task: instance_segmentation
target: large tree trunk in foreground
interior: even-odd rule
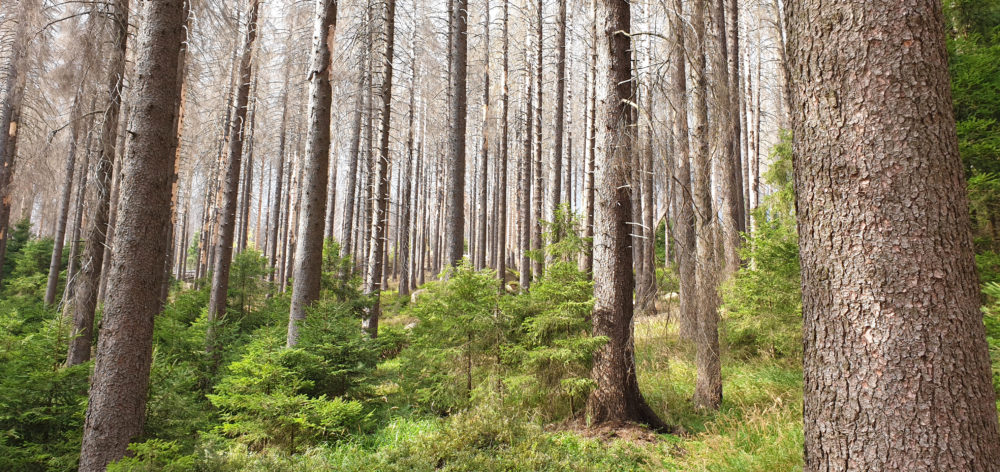
[[[291,348],[297,344],[299,327],[298,323],[305,319],[307,306],[319,299],[322,271],[322,256],[327,197],[330,153],[330,112],[332,93],[329,70],[331,53],[329,47],[332,42],[337,12],[337,0],[316,0],[315,6],[313,40],[311,62],[308,75],[309,85],[309,124],[306,147],[303,177],[305,181],[301,187],[303,206],[299,225],[293,273],[293,283],[286,345]]]
[[[927,0],[850,2],[790,1],[788,11],[793,79],[795,179],[803,288],[805,469],[810,471],[841,470],[929,470],[1000,471],[1000,438],[973,251],[964,178],[956,138],[940,2]]]
[[[467,70],[467,40],[468,0],[454,0],[454,6],[450,20],[453,25],[451,37],[452,50],[451,59],[450,88],[452,92],[449,117],[450,122],[448,168],[446,187],[446,207],[445,212],[446,230],[444,234],[443,263],[452,266],[459,262],[463,256],[464,248],[466,144]]]
[[[180,88],[177,66],[184,33],[185,2],[181,0],[163,0],[145,3],[145,20],[137,39],[136,80],[132,83],[135,115],[122,158],[122,194],[114,252],[109,269],[109,293],[106,301],[84,428],[79,471],[104,471],[108,463],[122,458],[130,440],[138,436],[143,428],[152,352],[153,320],[160,308],[159,291],[163,270],[163,258],[169,244],[167,227],[170,223],[170,189],[177,143],[174,126]]]
[[[247,114],[252,66],[253,45],[257,35],[258,11],[259,0],[250,0],[247,29],[239,66],[237,94],[235,102],[235,115],[231,124],[228,158],[226,163],[219,216],[218,231],[216,240],[208,314],[209,332],[206,340],[208,349],[212,349],[214,341],[213,323],[225,316],[233,251],[239,180],[243,154],[244,125]]]
[[[630,62],[630,4],[616,0],[598,0],[596,15],[599,31],[604,32],[598,36],[598,69],[602,71],[597,82],[597,96],[602,97],[597,132],[595,230],[594,253],[594,292],[593,331],[595,336],[607,336],[609,341],[594,353],[592,375],[598,386],[587,401],[587,415],[593,424],[624,422],[644,423],[658,429],[667,429],[665,425],[650,408],[640,393],[636,375],[633,336],[633,302],[634,276],[632,271],[631,228],[631,189],[628,185],[632,162],[634,117],[628,105],[634,98]]]
[[[114,47],[107,77],[108,84],[109,104],[105,114],[100,147],[95,175],[97,192],[96,206],[92,215],[79,275],[75,287],[76,292],[73,307],[73,327],[68,349],[67,364],[73,366],[90,360],[95,312],[105,252],[105,246],[111,200],[110,190],[115,156],[115,146],[123,89],[129,6],[127,0],[118,0],[111,8],[110,25]]]

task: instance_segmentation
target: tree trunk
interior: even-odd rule
[[[679,338],[694,341],[697,328],[698,315],[696,294],[695,221],[691,180],[690,155],[688,120],[687,78],[685,52],[685,38],[682,15],[683,9],[682,0],[671,0],[674,12],[670,14],[671,48],[671,59],[670,68],[672,113],[671,117],[674,142],[675,160],[677,167],[675,173],[675,201],[677,206],[676,227],[676,238],[680,293]]]
[[[129,9],[128,0],[117,0],[111,6],[110,25],[114,47],[107,76],[109,101],[103,124],[100,150],[95,173],[97,192],[96,206],[92,215],[80,272],[76,286],[73,327],[68,349],[67,364],[73,366],[90,360],[94,320],[105,250],[105,242],[110,202],[110,191],[115,154],[116,135],[123,88]]]
[[[877,1],[861,4],[797,0],[788,3],[789,45],[793,83],[794,170],[803,289],[805,470],[1000,470],[1000,437],[975,265],[964,178],[956,137],[940,1]]]
[[[352,254],[352,241],[355,230],[354,226],[356,193],[360,143],[364,105],[366,92],[364,85],[364,68],[359,65],[358,87],[356,91],[353,125],[348,155],[348,162],[346,174],[344,206],[342,233],[343,244],[342,249],[342,256]],[[359,63],[363,60],[359,57]]]
[[[542,126],[544,109],[543,104],[543,27],[544,23],[543,8],[543,0],[538,0],[537,11],[536,48],[536,96],[535,133],[536,145],[534,167],[532,171],[534,179],[532,218],[533,222],[532,235],[532,249],[537,252],[541,252],[543,246],[541,226],[544,197],[543,164],[543,141]],[[539,254],[535,257],[532,269],[534,278],[539,278],[543,276],[543,261]]]
[[[416,193],[418,182],[418,175],[414,175],[414,156],[415,138],[414,125],[416,109],[416,45],[416,30],[414,30],[410,42],[411,71],[409,88],[410,92],[408,117],[407,152],[406,167],[401,173],[402,177],[400,181],[402,185],[401,189],[399,227],[399,244],[396,252],[399,257],[399,268],[398,291],[400,295],[405,296],[409,294],[413,277],[410,239],[413,225],[411,219],[411,198]]]
[[[556,42],[557,55],[556,70],[556,77],[555,118],[553,140],[554,147],[551,165],[547,200],[548,206],[545,217],[554,223],[556,210],[561,202],[562,184],[563,160],[565,125],[566,66],[566,54],[567,0],[558,0],[558,12]],[[562,235],[555,235],[557,239]]]
[[[593,15],[591,33],[592,47],[590,69],[590,87],[588,103],[589,111],[586,119],[589,136],[587,142],[587,159],[585,171],[585,218],[584,227],[585,247],[582,253],[582,260],[580,266],[580,270],[590,275],[593,269],[593,246],[595,202],[595,165],[596,143],[596,122],[597,104],[596,100],[597,78],[597,42],[598,38],[596,0],[592,0],[591,10]]]
[[[381,106],[379,120],[380,125],[379,152],[377,167],[377,187],[373,204],[371,238],[371,249],[368,255],[368,270],[363,287],[363,293],[373,298],[372,307],[366,307],[362,328],[372,338],[377,337],[380,312],[380,293],[383,287],[382,280],[386,247],[390,186],[389,166],[391,157],[389,153],[389,142],[391,127],[391,109],[392,93],[396,0],[387,0],[384,13],[385,29],[384,33],[385,51],[382,61],[382,71],[383,79],[380,89]]]
[[[503,5],[503,69],[501,110],[501,153],[498,173],[499,173],[500,184],[497,188],[498,196],[498,212],[496,218],[497,226],[496,231],[497,239],[497,272],[500,283],[500,294],[506,293],[506,269],[507,219],[507,179],[509,151],[509,85],[508,81],[509,69],[509,33],[508,29],[509,15],[509,2],[505,1]]]
[[[597,83],[597,95],[604,98],[601,102],[600,124],[597,134],[596,178],[597,198],[595,212],[593,332],[595,336],[607,336],[609,341],[594,353],[592,375],[598,386],[587,401],[587,416],[594,425],[630,421],[644,423],[658,429],[667,428],[645,401],[637,383],[633,338],[633,308],[632,301],[634,285],[631,244],[631,189],[628,185],[632,158],[634,117],[630,105],[634,98],[630,59],[630,15],[628,3],[611,0],[597,0],[597,28],[605,33],[597,37],[598,67],[605,72]]]
[[[696,347],[696,368],[697,372],[694,399],[695,407],[717,409],[722,401],[721,367],[719,353],[718,324],[718,302],[716,275],[718,268],[715,249],[716,212],[712,200],[712,162],[709,154],[708,131],[708,102],[706,82],[706,61],[708,53],[705,35],[706,22],[705,9],[707,0],[695,0],[691,20],[695,34],[694,56],[692,65],[694,116],[694,135],[697,140],[693,158],[694,164],[692,186],[696,218],[695,258],[696,302],[698,310],[695,339]]]
[[[322,255],[330,154],[330,113],[332,93],[329,68],[334,31],[336,26],[337,0],[315,0],[315,8],[312,52],[308,77],[309,85],[309,124],[300,197],[304,204],[299,224],[293,273],[293,282],[287,338],[287,347],[294,347],[298,342],[299,323],[306,318],[306,308],[319,299],[323,259]]]
[[[74,219],[71,225],[72,229],[70,240],[71,246],[67,271],[67,279],[63,295],[64,311],[74,292],[74,287],[79,263],[78,256],[80,245],[80,237],[84,207],[86,206],[86,193],[89,171],[95,120],[91,118],[88,129],[84,160],[80,168],[79,184],[77,187]],[[90,109],[94,108],[95,100],[92,99]]]
[[[519,268],[520,272],[519,287],[522,293],[528,291],[532,278],[531,260],[528,253],[531,249],[532,219],[531,203],[532,171],[533,162],[532,151],[534,146],[533,137],[534,122],[532,98],[534,81],[530,70],[526,70],[525,77],[525,105],[524,138],[520,168],[520,178],[518,186],[518,215],[520,219],[519,228],[520,263]],[[528,50],[526,40],[524,59],[526,69],[529,68]]]
[[[169,244],[167,226],[170,220],[170,188],[177,142],[174,130],[177,100],[180,90],[177,68],[184,32],[185,2],[178,0],[165,0],[145,4],[144,22],[137,38],[136,79],[132,84],[135,115],[123,155],[121,212],[109,277],[110,290],[104,310],[102,327],[84,426],[79,471],[103,471],[109,463],[122,457],[130,440],[138,436],[143,428],[152,352],[153,321],[159,306],[159,280],[166,274],[162,271],[163,257]]]
[[[74,99],[73,107],[70,118],[72,121],[68,155],[65,166],[65,182],[60,197],[59,212],[57,218],[53,249],[50,264],[44,302],[48,306],[54,303],[59,280],[65,233],[74,178],[77,148],[77,143],[80,127],[79,94]]]
[[[213,349],[214,331],[212,325],[225,316],[233,251],[237,197],[243,150],[244,126],[246,120],[251,80],[253,48],[258,29],[258,8],[259,0],[250,0],[247,28],[239,68],[237,94],[235,104],[235,115],[231,125],[228,158],[226,165],[218,223],[219,231],[217,237],[208,312],[208,333],[206,341],[209,350]]]
[[[454,0],[454,7],[450,18],[453,28],[451,36],[452,50],[450,84],[453,96],[450,107],[449,121],[450,125],[449,134],[448,179],[446,183],[447,197],[445,213],[446,227],[444,234],[443,263],[453,267],[463,258],[464,248],[465,206],[466,130],[467,88],[467,40],[468,0]]]

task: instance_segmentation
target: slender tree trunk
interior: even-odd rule
[[[387,234],[390,185],[389,166],[390,162],[389,145],[391,126],[391,115],[395,22],[396,0],[387,0],[384,13],[385,29],[384,33],[385,49],[382,65],[383,81],[380,88],[381,106],[379,120],[380,125],[379,154],[377,166],[377,187],[373,204],[371,238],[371,248],[368,258],[369,269],[363,287],[363,293],[373,297],[372,306],[366,308],[362,328],[369,336],[377,338],[380,312],[380,292],[383,286],[382,281]]]
[[[544,109],[543,104],[543,26],[544,22],[543,11],[543,0],[538,0],[537,4],[536,55],[536,99],[535,132],[536,145],[534,167],[532,172],[535,181],[532,193],[533,207],[532,249],[537,252],[541,252],[543,245],[541,227],[542,217],[542,209],[544,200],[543,173],[543,141],[542,126]],[[543,276],[543,260],[537,255],[533,262],[532,271],[536,279]]]
[[[225,316],[233,251],[237,197],[241,164],[242,164],[244,132],[251,82],[253,48],[258,29],[258,12],[259,0],[249,0],[248,24],[238,74],[239,79],[235,104],[235,116],[231,124],[228,158],[226,165],[224,182],[221,190],[222,196],[219,215],[219,231],[217,237],[208,310],[208,335],[206,340],[208,349],[213,350],[214,330],[212,325]]]
[[[579,269],[589,275],[593,269],[593,248],[595,205],[595,166],[596,144],[596,122],[597,104],[596,100],[597,80],[597,61],[598,57],[597,46],[598,35],[597,26],[597,13],[596,0],[591,0],[591,7],[593,16],[591,32],[592,45],[590,71],[589,111],[586,125],[589,131],[589,136],[587,142],[587,157],[585,183],[585,211],[584,234],[586,246],[582,253],[582,262]]]
[[[103,471],[109,463],[122,457],[130,440],[138,436],[143,428],[152,352],[153,319],[159,307],[159,279],[165,275],[162,270],[163,258],[169,244],[167,226],[170,220],[170,189],[176,145],[174,122],[180,86],[177,69],[184,32],[185,2],[178,0],[164,0],[145,4],[144,22],[137,39],[136,78],[132,84],[137,113],[123,155],[122,183],[123,199],[109,278],[110,290],[103,314],[103,320],[85,421],[79,467],[80,471]]]
[[[86,206],[86,194],[89,172],[92,140],[94,132],[94,121],[93,117],[89,122],[84,160],[80,168],[79,184],[77,187],[75,209],[75,214],[71,225],[72,231],[70,239],[71,246],[67,271],[67,279],[63,295],[63,304],[67,305],[74,292],[74,287],[79,263],[78,258],[84,207]],[[91,100],[91,110],[96,100]]]
[[[410,92],[408,118],[407,151],[406,166],[401,175],[405,177],[400,179],[402,196],[400,200],[400,209],[399,244],[396,252],[399,256],[400,275],[398,281],[398,290],[401,295],[405,296],[409,294],[413,277],[412,272],[412,259],[410,242],[412,225],[411,218],[411,198],[416,192],[419,176],[414,174],[414,154],[415,140],[414,123],[416,110],[415,106],[416,84],[416,29],[412,34],[410,45],[411,71],[409,88]]]
[[[503,6],[503,60],[501,102],[502,107],[501,116],[501,153],[499,167],[499,175],[500,183],[497,188],[499,204],[498,213],[496,219],[498,226],[496,230],[497,238],[497,271],[500,282],[500,294],[506,293],[506,270],[507,220],[507,180],[509,152],[509,33],[508,29],[509,17],[509,2],[504,1]]]
[[[696,226],[691,179],[689,134],[688,122],[687,73],[686,67],[684,22],[682,16],[683,9],[682,0],[671,0],[674,12],[669,15],[671,36],[670,90],[672,109],[671,120],[676,166],[674,188],[674,197],[677,207],[675,224],[676,228],[676,241],[680,291],[679,338],[686,340],[695,341],[698,316],[695,260]]]
[[[52,254],[50,263],[44,303],[50,305],[54,304],[58,283],[67,221],[74,178],[77,148],[77,143],[80,127],[79,94],[74,99],[73,110],[70,118],[72,122],[69,149],[65,167],[65,182],[61,194]]]
[[[309,83],[309,124],[305,156],[301,200],[305,203],[299,224],[293,273],[293,282],[287,338],[287,347],[293,347],[297,344],[299,333],[299,323],[305,319],[308,306],[319,299],[322,270],[322,256],[330,151],[330,113],[332,93],[329,70],[332,45],[336,23],[337,0],[315,0],[315,7],[312,52],[308,77]]]
[[[73,327],[68,349],[67,364],[73,366],[90,360],[96,306],[105,252],[105,240],[110,202],[110,189],[114,164],[116,136],[123,88],[129,5],[127,0],[117,0],[111,6],[110,27],[114,46],[107,76],[109,101],[104,120],[100,149],[95,174],[97,193],[96,207],[92,215],[80,272],[75,289],[75,294]]]
[[[518,199],[519,203],[518,212],[520,220],[519,228],[520,234],[520,262],[519,267],[520,273],[519,288],[522,293],[528,291],[532,278],[532,267],[528,252],[531,250],[532,218],[531,206],[532,168],[533,164],[532,151],[534,146],[533,137],[534,122],[532,101],[534,80],[530,70],[526,70],[525,76],[525,103],[524,138],[520,168],[520,179],[518,187]],[[526,69],[528,69],[529,64],[526,39],[524,59]]]
[[[561,202],[563,162],[565,123],[566,69],[566,52],[567,0],[558,0],[558,13],[556,39],[557,58],[556,69],[556,77],[555,118],[553,140],[554,149],[551,164],[547,201],[548,205],[545,217],[550,221],[555,221],[555,213]],[[556,239],[562,236],[557,234]]]
[[[741,196],[742,192],[737,164],[739,157],[737,144],[738,134],[737,111],[733,104],[738,102],[734,96],[737,91],[731,87],[735,79],[729,76],[729,50],[727,39],[725,4],[727,0],[714,0],[711,22],[716,43],[709,54],[712,59],[712,69],[715,76],[712,83],[714,100],[718,143],[716,147],[720,153],[718,161],[721,172],[720,186],[723,205],[721,210],[721,231],[725,273],[721,275],[726,278],[738,270],[740,261],[738,252],[741,242],[739,232],[743,221]]]
[[[635,101],[630,62],[630,12],[628,3],[611,0],[598,0],[596,16],[599,30],[606,33],[597,37],[598,67],[604,72],[596,84],[598,96],[603,97],[597,136],[596,176],[597,190],[594,254],[594,291],[595,303],[592,317],[594,336],[608,336],[608,341],[594,353],[592,375],[598,386],[587,401],[587,415],[593,425],[631,421],[647,424],[657,429],[668,429],[647,404],[639,390],[634,356],[632,299],[634,286],[630,245],[631,189],[628,185],[635,137],[630,129],[635,125],[630,103]]]
[[[976,272],[963,170],[958,150],[940,1],[877,1],[861,4],[798,0],[787,3],[791,70],[798,71],[793,83],[794,170],[803,289],[805,470],[939,470],[1000,471],[1000,436]]]
[[[706,22],[705,9],[707,0],[695,0],[691,20],[694,27],[695,39],[692,73],[694,87],[692,91],[694,107],[694,135],[697,140],[693,158],[694,164],[692,189],[696,217],[695,258],[696,302],[698,310],[695,339],[696,347],[696,383],[693,403],[700,408],[718,409],[722,399],[718,330],[718,301],[716,275],[718,268],[715,249],[716,213],[712,200],[712,162],[709,154],[707,81],[706,74],[707,45],[705,35]]]

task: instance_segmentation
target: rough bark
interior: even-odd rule
[[[489,0],[485,0],[484,17],[484,50],[482,140],[481,144],[479,170],[476,186],[477,201],[479,206],[478,222],[474,222],[476,231],[474,240],[475,250],[473,259],[475,269],[480,270],[486,266],[487,252],[487,228],[488,222],[487,213],[487,194],[489,175],[488,171],[490,138],[489,127],[490,93],[490,38],[489,34],[490,18]]]
[[[803,291],[805,470],[941,470],[1000,471],[1000,438],[977,280],[963,171],[958,151],[940,2],[929,0],[841,2],[798,0],[787,3],[793,92],[794,168]]]
[[[388,228],[390,183],[389,166],[391,158],[389,151],[389,142],[391,127],[391,114],[395,23],[396,0],[387,0],[385,4],[384,21],[384,32],[385,50],[382,59],[382,82],[380,86],[380,100],[379,121],[380,125],[379,152],[376,174],[377,186],[373,203],[370,251],[367,258],[369,268],[362,289],[364,294],[372,297],[372,305],[366,308],[361,328],[371,337],[377,337],[381,307],[379,299],[383,284],[384,259],[386,255],[386,237]]]
[[[588,131],[586,169],[584,197],[585,209],[584,234],[586,246],[581,255],[580,271],[590,274],[593,268],[593,249],[595,198],[595,166],[596,144],[596,116],[597,110],[596,106],[597,64],[597,43],[598,35],[596,15],[596,0],[592,0],[591,8],[593,16],[591,31],[592,46],[590,68],[590,87],[588,103],[588,115],[585,120]]]
[[[258,30],[258,12],[259,0],[250,0],[247,28],[239,68],[234,117],[231,124],[228,157],[225,167],[218,226],[218,234],[216,239],[208,313],[209,333],[206,340],[210,351],[214,341],[212,324],[224,317],[226,312],[233,248],[239,179],[243,155],[244,125],[246,121],[251,81],[253,49]]]
[[[497,236],[496,250],[497,272],[500,283],[500,293],[506,293],[506,287],[507,204],[507,179],[509,151],[509,86],[508,82],[509,68],[509,33],[508,29],[509,15],[509,2],[504,1],[503,6],[503,60],[501,100],[501,153],[498,172],[500,181],[497,187],[498,197],[498,209],[496,217],[497,228],[495,232]]]
[[[520,255],[519,268],[520,272],[519,285],[520,292],[525,292],[529,289],[532,278],[531,260],[528,253],[531,249],[532,219],[531,205],[532,169],[533,164],[532,151],[534,146],[533,139],[534,120],[533,113],[534,108],[532,102],[534,80],[530,71],[526,71],[525,78],[525,105],[524,138],[522,154],[520,161],[520,173],[518,189],[519,243]],[[525,51],[525,66],[529,64],[528,55],[526,46]]]
[[[417,193],[419,179],[415,172],[419,173],[419,169],[414,170],[415,134],[414,127],[416,108],[416,29],[412,34],[410,44],[411,70],[409,85],[410,92],[408,117],[407,150],[405,167],[402,172],[401,187],[402,196],[400,200],[399,217],[400,224],[398,229],[399,237],[399,244],[396,252],[399,257],[399,269],[398,290],[401,296],[408,295],[412,286],[413,274],[412,265],[413,259],[410,242],[413,225],[412,220],[415,220],[415,210],[411,220],[411,198]]]
[[[73,326],[68,349],[67,364],[73,366],[90,360],[95,312],[105,252],[106,233],[108,225],[112,171],[114,165],[116,137],[123,90],[129,7],[127,0],[117,0],[111,5],[110,26],[114,46],[107,76],[109,103],[105,113],[95,174],[97,194],[96,206],[92,215],[82,262],[75,291]]]
[[[691,180],[689,133],[688,122],[687,75],[685,53],[685,38],[682,15],[683,7],[682,0],[672,0],[674,13],[670,15],[671,47],[671,62],[670,67],[672,114],[672,129],[676,166],[674,187],[677,210],[675,237],[676,241],[680,291],[679,335],[681,339],[694,341],[697,324],[697,313],[695,261],[695,221]]]
[[[597,130],[595,230],[594,253],[594,292],[593,331],[596,336],[607,336],[609,341],[594,353],[592,375],[598,386],[587,401],[587,415],[591,424],[626,422],[644,423],[658,429],[666,429],[666,425],[654,413],[641,395],[637,381],[633,337],[633,298],[634,281],[629,221],[631,217],[631,189],[628,185],[634,141],[634,118],[629,105],[634,98],[630,59],[630,15],[628,3],[611,0],[597,0],[596,22],[601,33],[598,37],[598,68],[602,71],[597,83],[597,96],[604,97],[600,102],[599,125]]]
[[[303,182],[301,186],[302,213],[299,222],[294,266],[292,274],[293,280],[286,345],[291,348],[297,344],[299,328],[298,324],[306,318],[306,309],[319,298],[322,269],[322,255],[330,154],[330,113],[332,93],[330,78],[330,45],[336,22],[337,0],[315,0],[315,7],[312,51],[308,76],[309,86],[309,106],[307,139],[303,167]]]
[[[544,0],[537,0],[537,14],[535,70],[536,89],[535,116],[535,149],[532,173],[534,180],[532,192],[532,220],[533,224],[532,231],[532,250],[537,252],[531,268],[535,278],[540,278],[543,274],[543,259],[537,255],[542,249],[543,244],[541,226],[544,197],[543,153],[543,135],[542,131],[543,113],[543,42],[544,25],[543,8]]]
[[[54,304],[59,279],[65,234],[74,179],[77,148],[77,143],[80,127],[79,94],[74,99],[73,110],[70,117],[72,121],[68,155],[65,164],[65,181],[61,193],[52,253],[51,257],[44,301],[46,305]]]
[[[451,37],[452,46],[450,84],[452,95],[449,114],[449,145],[446,205],[445,214],[446,228],[444,234],[443,263],[452,266],[462,260],[464,249],[465,206],[466,134],[467,81],[467,38],[468,0],[454,0],[454,5],[450,20],[453,26]]]
[[[699,408],[717,409],[721,405],[722,391],[718,331],[718,301],[716,274],[718,270],[715,247],[716,217],[717,212],[712,200],[712,162],[709,154],[708,129],[708,105],[706,71],[706,60],[709,55],[705,36],[706,20],[705,14],[706,0],[695,0],[691,20],[695,34],[694,56],[692,62],[694,121],[694,134],[697,143],[693,155],[693,180],[692,189],[695,212],[696,235],[695,242],[695,268],[697,316],[695,339],[696,349],[696,379],[694,403]]]
[[[167,226],[170,220],[170,192],[176,144],[174,122],[180,89],[177,68],[184,32],[185,2],[178,0],[164,0],[145,3],[145,20],[137,38],[136,77],[132,84],[135,115],[123,155],[122,194],[115,248],[109,271],[109,292],[105,307],[84,427],[79,471],[103,471],[107,464],[122,457],[130,440],[138,436],[143,427],[152,353],[153,319],[159,308],[159,289],[164,255],[169,244]]]
[[[563,171],[563,162],[565,123],[566,69],[566,39],[567,17],[567,0],[558,0],[558,14],[555,46],[557,50],[556,75],[555,117],[553,140],[553,149],[547,200],[548,206],[545,217],[551,222],[555,222],[555,212],[561,202]],[[557,239],[562,235],[556,235]]]

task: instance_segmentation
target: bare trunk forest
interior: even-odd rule
[[[723,471],[1000,470],[1000,3],[971,0],[824,2],[813,0],[587,0],[221,0],[72,2],[1,0],[0,10],[0,470],[378,470],[714,470]]]

